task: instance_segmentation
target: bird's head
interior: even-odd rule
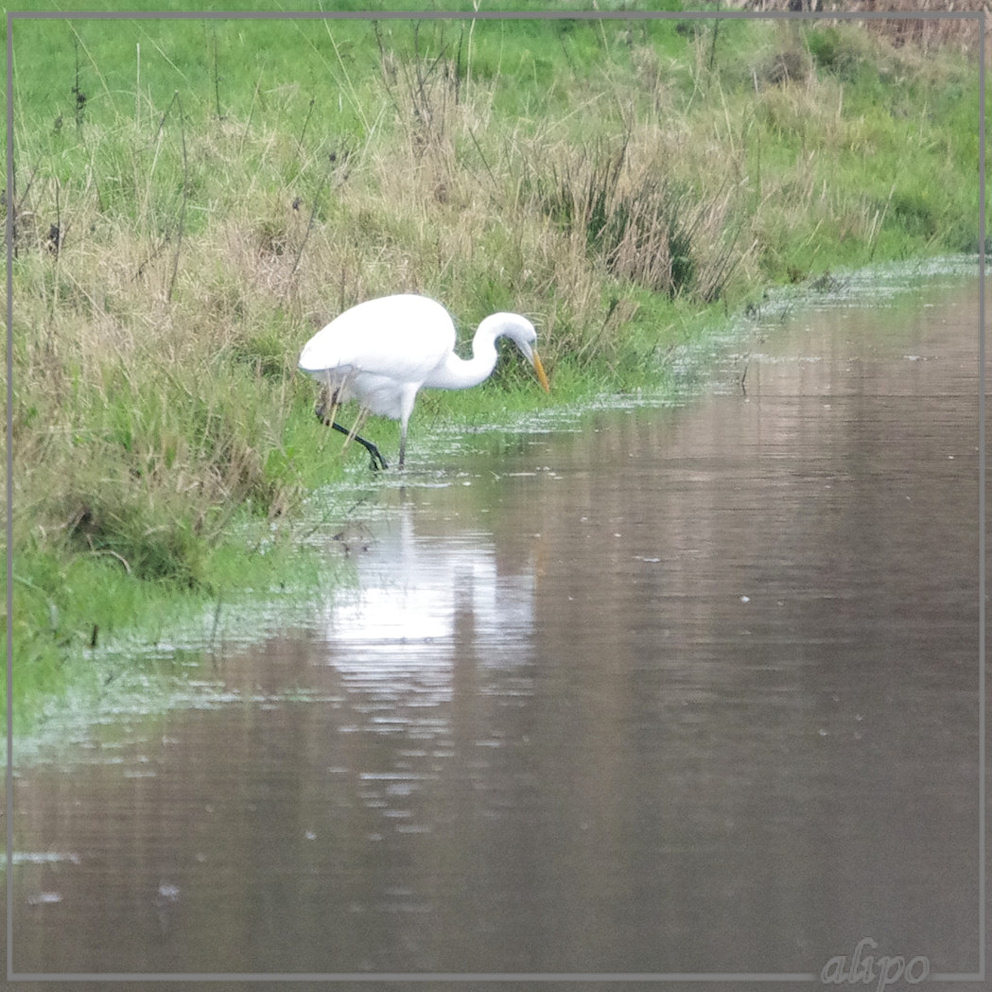
[[[518,314],[504,313],[498,313],[486,319],[494,322],[494,327],[498,327],[497,335],[506,336],[515,343],[517,347],[532,365],[540,383],[545,391],[551,391],[547,376],[535,348],[537,333],[532,323],[526,318]]]

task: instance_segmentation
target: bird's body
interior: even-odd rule
[[[349,400],[357,400],[364,410],[401,421],[400,466],[404,460],[407,425],[420,387],[457,389],[477,385],[490,375],[497,360],[496,338],[507,335],[533,364],[543,388],[548,389],[547,378],[533,347],[537,335],[530,321],[518,314],[495,313],[481,322],[473,340],[473,358],[465,360],[455,355],[456,332],[452,317],[442,305],[429,298],[409,293],[368,300],[342,313],[307,342],[300,355],[299,368],[315,377],[327,387],[332,407]],[[374,463],[386,464],[373,444],[354,435],[371,453]],[[333,421],[333,411],[330,425],[343,432],[352,434]],[[326,411],[317,410],[323,420]]]

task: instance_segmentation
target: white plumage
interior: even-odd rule
[[[310,339],[301,352],[298,367],[321,381],[327,389],[331,415],[322,403],[317,414],[334,428],[360,441],[371,454],[373,467],[387,466],[375,445],[356,434],[358,423],[350,432],[332,419],[338,404],[356,399],[363,411],[399,420],[401,432],[399,463],[403,467],[407,425],[421,386],[452,389],[466,388],[484,381],[491,373],[497,360],[496,339],[507,335],[532,364],[543,387],[549,389],[547,378],[534,348],[537,333],[529,320],[514,313],[496,313],[481,321],[473,340],[471,360],[460,359],[454,352],[456,333],[452,317],[440,303],[421,295],[401,294],[364,301],[341,314]]]

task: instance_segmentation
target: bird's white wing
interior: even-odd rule
[[[453,350],[456,336],[453,322],[444,307],[429,298],[412,295],[397,295],[366,301],[344,312],[320,331],[305,345],[299,360],[300,368],[307,372],[348,371],[386,377],[400,383],[421,383]]]

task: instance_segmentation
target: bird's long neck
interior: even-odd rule
[[[492,372],[496,364],[497,356],[495,341],[501,332],[500,326],[489,317],[480,324],[473,339],[472,348],[472,358],[463,360],[453,352],[448,355],[444,363],[429,376],[424,385],[437,388],[456,389],[472,387],[484,381]]]

